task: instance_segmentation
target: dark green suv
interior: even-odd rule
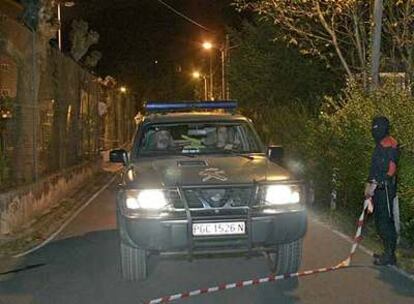
[[[131,152],[120,149],[110,151],[111,162],[122,162],[124,166],[120,188],[117,194],[117,218],[120,237],[121,267],[124,279],[145,279],[148,273],[148,260],[152,254],[185,254],[189,256],[208,253],[243,252],[250,254],[257,252],[266,252],[276,273],[296,272],[301,264],[302,241],[307,229],[305,185],[279,164],[283,153],[280,147],[264,147],[249,119],[235,113],[236,104],[232,102],[181,102],[177,103],[146,103],[148,113],[139,121]]]

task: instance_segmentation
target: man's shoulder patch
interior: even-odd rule
[[[398,142],[392,137],[390,136],[386,136],[381,142],[381,146],[385,148],[397,148],[398,144]]]

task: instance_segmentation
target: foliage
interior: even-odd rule
[[[414,101],[411,93],[395,83],[386,83],[375,92],[369,93],[358,83],[361,73],[366,86],[368,79],[367,74],[371,25],[371,1],[279,0],[235,0],[235,5],[241,10],[251,10],[262,17],[257,24],[245,24],[240,32],[232,32],[233,44],[238,46],[232,52],[229,78],[232,96],[239,100],[243,112],[254,119],[263,138],[268,142],[281,143],[287,148],[288,154],[302,161],[304,175],[309,180],[313,180],[316,188],[316,202],[327,207],[330,199],[333,172],[337,177],[336,185],[339,209],[356,215],[360,212],[364,187],[367,177],[374,143],[370,133],[371,121],[374,116],[381,114],[387,116],[392,122],[392,134],[399,141],[401,149],[398,177],[403,238],[414,246]],[[411,0],[385,3],[384,25],[383,68],[393,71],[412,73],[414,64],[412,58],[412,31],[407,30],[413,26],[414,14]],[[345,71],[350,80],[343,92],[336,97],[324,97],[322,101],[320,96],[335,96],[338,80],[314,59],[320,57],[332,67],[342,66],[341,75]],[[295,47],[286,49],[286,43]]]
[[[414,66],[413,56],[414,48],[414,33],[412,29],[414,25],[414,2],[410,0],[401,0],[397,1],[385,1],[384,4],[386,12],[384,26],[385,39],[389,41],[386,45],[392,45],[390,56],[390,61],[395,63],[396,62],[404,66],[404,70],[409,74],[411,81],[413,80]]]
[[[4,135],[7,125],[7,123],[13,116],[15,102],[14,99],[8,96],[0,96],[0,184],[5,184],[8,176],[9,168],[8,160],[6,156],[5,145],[5,140]]]
[[[309,116],[318,109],[321,101],[318,96],[325,94],[333,94],[340,81],[320,63],[304,56],[297,51],[288,47],[284,42],[272,41],[275,34],[274,28],[266,22],[258,22],[257,24],[245,23],[240,32],[232,30],[231,35],[233,44],[238,46],[231,52],[231,63],[229,69],[229,80],[231,96],[239,102],[244,114],[262,123],[258,124],[259,131],[267,142],[274,141],[287,144],[286,137],[292,137],[292,132],[302,132],[293,126],[303,125]],[[284,113],[291,113],[291,116],[284,116]]]
[[[39,32],[45,39],[47,41],[55,36],[60,26],[56,13],[56,1],[52,0],[21,0],[24,7],[24,10],[22,18],[26,25],[32,30]]]
[[[87,22],[83,20],[74,20],[72,23],[72,31],[70,32],[71,50],[71,55],[76,61],[80,61],[86,54],[91,46],[99,42],[99,34],[93,30],[89,30],[89,26]]]
[[[376,92],[368,95],[361,89],[352,85],[344,91],[344,95],[340,98],[327,100],[324,105],[325,111],[319,118],[308,123],[307,141],[295,148],[302,150],[302,155],[308,166],[307,175],[315,180],[319,195],[326,195],[318,198],[322,202],[327,200],[326,196],[331,188],[329,181],[335,167],[338,180],[337,185],[339,208],[358,213],[361,207],[362,193],[370,162],[370,158],[374,145],[370,132],[371,119],[376,115],[385,115],[392,121],[392,134],[399,141],[401,148],[401,153],[399,165],[399,194],[403,226],[403,236],[413,235],[414,203],[414,146],[414,103],[411,94],[391,84],[387,84]]]
[[[349,79],[354,80],[362,78],[365,88],[368,81],[368,75],[367,71],[369,67],[372,18],[373,1],[355,0],[343,0],[339,1],[321,0],[234,0],[234,5],[241,11],[252,11],[275,24],[283,33],[282,38],[292,44],[297,46],[303,53],[315,55],[323,59],[333,68],[341,67],[340,73],[345,73]],[[412,56],[413,50],[413,37],[414,13],[412,0],[401,0],[397,1],[384,1],[383,36],[382,54],[384,58],[383,63],[383,69],[394,71],[405,71],[412,77],[414,68]]]
[[[95,68],[97,65],[99,61],[102,57],[102,53],[98,51],[94,50],[96,51],[93,51],[85,58],[84,63],[87,68]]]
[[[22,4],[23,4],[25,9],[23,15],[23,19],[26,24],[29,28],[34,29],[37,27],[39,19],[39,12],[41,4],[39,0],[21,0]]]
[[[8,96],[0,96],[0,123],[4,120],[9,119],[12,117],[13,113],[13,108],[15,104],[15,103],[14,99]]]
[[[252,10],[272,22],[283,31],[283,38],[292,44],[297,45],[302,52],[319,56],[328,62],[333,67],[341,65],[348,77],[354,78],[354,72],[365,72],[367,65],[370,19],[370,1],[347,0],[343,1],[307,0],[268,0],[256,1],[236,0],[236,4],[239,9],[247,9]]]
[[[391,133],[400,143],[400,152],[398,179],[402,227],[402,235],[404,239],[414,246],[414,100],[410,93],[390,83],[373,93],[368,94],[361,88],[351,83],[339,97],[333,98],[326,97],[322,104],[320,113],[316,116],[306,107],[299,103],[281,104],[276,103],[269,107],[257,108],[256,119],[260,124],[256,124],[262,136],[269,142],[282,143],[287,149],[291,159],[300,159],[303,165],[301,169],[307,179],[314,181],[316,193],[316,202],[323,206],[327,207],[330,200],[330,193],[333,188],[332,179],[333,171],[337,176],[336,186],[338,197],[338,209],[356,215],[360,212],[363,195],[364,184],[367,178],[371,155],[374,145],[370,132],[372,118],[377,115],[385,115],[391,120],[392,126]],[[248,113],[254,105],[250,107],[244,102],[243,112]]]

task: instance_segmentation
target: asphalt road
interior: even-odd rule
[[[0,304],[24,304],[28,303],[55,304],[99,304],[114,303],[127,304],[138,303],[160,296],[234,281],[266,276],[268,272],[266,261],[263,257],[201,258],[190,262],[185,259],[158,257],[151,259],[151,275],[145,282],[126,282],[121,280],[119,265],[118,240],[115,229],[114,204],[114,189],[107,189],[66,228],[57,240],[21,260],[19,267],[42,264],[42,266],[0,277]],[[298,280],[293,279],[241,289],[236,289],[188,299],[178,303],[414,303],[414,283],[388,267],[372,267],[370,257],[359,250],[354,260],[355,267],[339,271],[302,278]],[[350,248],[350,244],[327,228],[310,219],[309,228],[304,245],[304,256],[302,269],[311,269],[335,264],[346,256]]]

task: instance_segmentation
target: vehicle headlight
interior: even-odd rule
[[[134,210],[138,209],[157,210],[162,209],[168,206],[168,202],[162,190],[154,189],[149,189],[147,190],[131,191],[127,193],[126,202],[126,208]]]
[[[264,188],[264,194],[263,198],[264,200],[264,204],[269,205],[278,205],[295,204],[300,203],[301,199],[300,190],[300,186],[284,185],[271,185]]]

